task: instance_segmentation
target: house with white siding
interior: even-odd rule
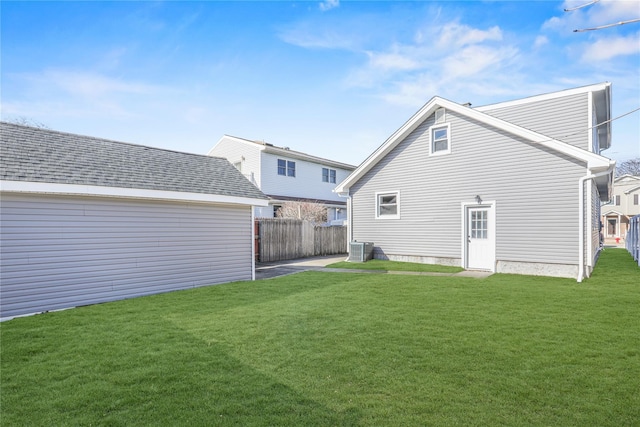
[[[374,258],[452,265],[494,272],[571,277],[580,281],[589,276],[596,262],[600,248],[599,234],[600,202],[610,199],[615,162],[599,154],[611,145],[611,84],[603,83],[474,108],[435,96],[392,135],[345,180],[335,190],[348,199],[350,236],[351,241],[374,242]]]
[[[336,184],[342,181],[354,170],[355,166],[307,154],[261,141],[254,141],[227,135],[224,135],[209,152],[208,155],[223,157],[227,159],[264,193],[269,197],[269,206],[255,208],[255,216],[273,218],[282,204],[289,201],[313,202],[323,204],[327,209],[327,218],[329,223],[342,225],[347,218],[346,207],[346,199],[333,192]]]
[[[603,237],[606,244],[616,244],[624,242],[629,226],[630,219],[634,216],[640,214],[640,177],[631,175],[624,175],[614,179],[613,190],[613,194],[610,201],[602,206]]]
[[[173,151],[0,122],[0,318],[6,319],[16,316],[226,282],[254,279],[254,263],[253,206],[267,206],[267,198],[225,159]]]

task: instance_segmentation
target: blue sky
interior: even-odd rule
[[[606,1],[568,13],[562,10],[587,1],[352,2],[351,1],[197,2],[1,2],[1,112],[3,121],[22,117],[45,124],[52,129],[189,152],[204,154],[225,134],[257,140],[356,165],[361,162],[434,95],[477,106],[606,81],[613,83],[613,117],[640,107],[640,23],[575,34],[574,30],[640,17],[640,0]],[[613,146],[603,154],[618,161],[640,156],[640,111],[613,122]]]

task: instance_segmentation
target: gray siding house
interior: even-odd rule
[[[1,123],[0,180],[0,317],[4,318],[175,290],[254,278],[252,206],[267,206],[267,198],[225,159],[184,153],[5,123]]]
[[[604,83],[475,108],[435,96],[389,138],[344,181],[334,190],[349,198],[350,240],[373,242],[375,258],[452,265],[495,272],[574,277],[579,281],[590,275],[600,250],[599,233],[600,202],[610,198],[615,163],[599,154],[610,145],[610,83]]]

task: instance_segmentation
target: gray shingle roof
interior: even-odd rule
[[[85,185],[198,193],[258,199],[266,199],[265,195],[226,160],[222,158],[173,151],[26,126],[0,122],[0,176],[2,180]]]

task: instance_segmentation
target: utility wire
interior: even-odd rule
[[[621,21],[616,23],[609,24],[596,27],[581,29],[576,29],[572,31],[574,32],[582,32],[593,31],[611,27],[615,26],[619,26],[631,23],[640,22],[640,17],[635,19],[625,21]]]
[[[553,138],[560,141],[566,138],[583,133],[584,132],[589,131],[619,119],[636,112],[640,111],[640,107],[633,110],[629,111],[618,116],[602,122],[595,125],[587,128],[588,129],[578,131],[571,134],[565,135],[559,138]],[[545,140],[537,142],[547,142]],[[552,138],[547,141],[553,140]]]
[[[582,8],[596,3],[600,1],[598,0],[594,0],[590,2],[576,7],[570,8],[565,8],[564,11],[567,12],[577,10]]]

